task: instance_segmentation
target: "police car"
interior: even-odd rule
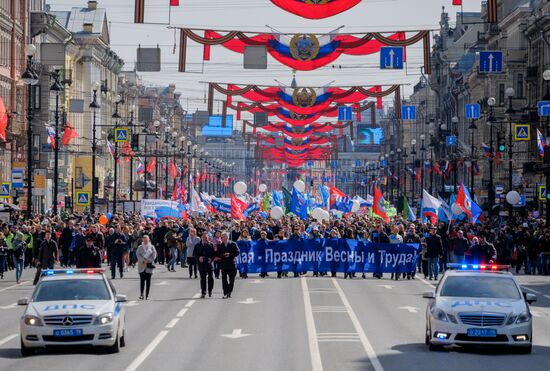
[[[449,268],[440,282],[435,291],[425,292],[422,297],[429,299],[426,314],[425,342],[432,351],[448,345],[457,345],[462,346],[475,345],[508,346],[516,348],[518,352],[528,354],[532,349],[532,316],[528,305],[536,301],[536,296],[522,291],[512,274],[501,269],[508,269],[508,266],[477,264],[449,264]]]
[[[24,298],[19,300],[17,304],[27,306],[20,320],[21,352],[23,356],[32,355],[37,348],[72,345],[87,345],[103,347],[108,353],[117,353],[120,347],[125,346],[125,310],[122,304],[127,298],[123,295],[116,295],[115,289],[105,276],[102,269],[68,269],[64,270],[45,270],[30,299]]]

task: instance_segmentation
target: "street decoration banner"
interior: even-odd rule
[[[237,242],[240,252],[236,260],[238,269],[242,273],[254,273],[284,271],[297,272],[313,271],[318,272],[347,272],[351,273],[374,272],[378,273],[393,272],[409,273],[415,270],[420,250],[420,244],[380,244],[354,240],[337,238],[330,238],[326,239],[304,239],[273,241],[262,240]]]
[[[241,31],[229,31],[222,35],[224,31],[206,30],[199,30],[188,28],[180,28],[180,43],[178,72],[186,72],[186,52],[188,39],[203,45],[203,61],[209,61],[211,57],[210,46],[221,45],[234,52],[244,54],[245,46],[264,46],[269,54],[279,62],[293,69],[304,71],[314,70],[332,63],[342,54],[357,56],[369,55],[380,52],[381,48],[385,46],[394,46],[405,47],[415,44],[422,40],[424,44],[424,70],[426,74],[431,73],[430,56],[430,32],[426,30],[418,31],[408,39],[405,32],[382,33],[376,32],[349,34],[340,33],[336,30],[325,34],[284,34],[273,31],[269,33],[256,33],[251,36],[249,32]],[[202,36],[194,31],[203,32]]]
[[[348,10],[357,5],[362,0],[270,0],[273,4],[286,11],[305,18],[312,19],[321,19],[331,17]]]

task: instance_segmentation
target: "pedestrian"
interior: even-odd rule
[[[194,278],[197,279],[197,261],[194,255],[194,251],[195,247],[200,241],[200,237],[197,236],[197,232],[195,228],[191,227],[189,229],[189,235],[185,242],[187,254],[187,262],[189,270],[189,278],[191,279],[194,273]]]
[[[219,265],[221,270],[223,293],[223,299],[230,298],[233,290],[235,278],[237,271],[235,262],[235,258],[239,255],[239,250],[237,244],[229,239],[229,232],[224,232],[221,237],[222,241],[218,247],[217,257],[219,258]]]
[[[157,257],[157,252],[155,246],[151,243],[149,235],[144,235],[142,238],[142,242],[137,250],[138,268],[138,272],[140,276],[140,295],[139,299],[142,300],[144,299],[144,288],[145,290],[145,300],[148,300],[150,292],[151,282],[152,275],[155,268],[154,262]]]
[[[175,265],[177,261],[178,257],[178,250],[177,246],[179,241],[180,241],[180,237],[178,233],[178,228],[176,224],[165,234],[165,243],[168,250],[170,256],[167,265],[168,271],[175,272]],[[166,258],[168,259],[168,255]]]
[[[101,254],[98,248],[94,244],[94,236],[89,235],[84,239],[86,240],[85,247],[77,249],[76,268],[101,268]]]
[[[435,279],[436,281],[438,280],[439,266],[439,260],[443,253],[443,246],[440,235],[437,234],[437,227],[433,225],[430,229],[430,235],[426,239],[426,256],[428,260],[428,270],[429,280]]]
[[[16,283],[19,284],[23,271],[24,266],[25,252],[27,248],[27,244],[24,240],[25,238],[24,234],[20,231],[18,231],[13,242],[13,246],[14,262],[16,270]]]
[[[116,272],[116,267],[118,264],[119,273],[121,278],[123,278],[123,255],[127,245],[127,238],[122,232],[121,225],[116,225],[114,234],[111,237],[112,242],[110,266],[111,270],[111,278],[115,280]]]
[[[453,248],[453,262],[459,264],[463,264],[465,260],[465,253],[469,248],[469,243],[468,238],[464,237],[464,233],[462,230],[458,230],[456,238],[451,240]]]
[[[1,231],[0,234],[0,279],[4,279],[4,273],[7,267],[7,261],[6,263],[7,258],[8,250],[4,235]]]
[[[201,240],[195,247],[194,252],[194,256],[198,261],[198,268],[200,276],[201,294],[201,298],[205,298],[207,289],[209,297],[211,297],[214,283],[213,274],[213,269],[212,264],[214,257],[214,249],[212,244],[208,240],[208,235],[205,231],[201,236]]]
[[[56,242],[52,239],[52,234],[50,230],[46,230],[44,234],[44,238],[40,246],[40,249],[38,254],[37,271],[34,280],[33,284],[35,285],[39,280],[42,269],[53,269],[55,263],[59,261],[59,255],[58,246]]]

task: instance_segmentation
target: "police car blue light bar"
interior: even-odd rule
[[[63,275],[86,274],[100,274],[105,272],[105,268],[85,268],[81,269],[52,269],[44,270],[41,272],[41,276]]]
[[[508,270],[512,267],[509,265],[487,264],[467,264],[453,263],[449,263],[451,264],[447,264],[448,269],[465,270],[470,270],[491,271]]]

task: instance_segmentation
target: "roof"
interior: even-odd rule
[[[108,30],[106,13],[106,9],[102,8],[92,9],[85,7],[74,7],[69,11],[51,11],[50,13],[56,16],[58,22],[77,37],[83,35],[90,35],[89,33],[85,33],[83,29],[84,24],[93,24],[91,36],[92,35],[104,37],[108,40]]]
[[[42,281],[48,281],[69,280],[80,280],[87,279],[100,280],[104,279],[104,275],[102,274],[76,274],[72,275],[56,274],[57,275],[45,276],[42,277]]]
[[[448,270],[444,272],[448,276],[490,276],[499,277],[506,276],[512,278],[513,278],[513,276],[510,272],[506,271],[490,271],[470,270]]]

